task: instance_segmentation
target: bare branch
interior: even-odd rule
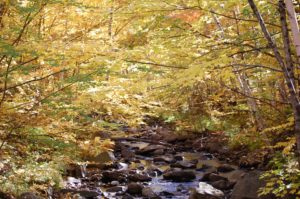
[[[188,69],[187,67],[177,66],[169,65],[161,64],[150,62],[146,62],[133,60],[129,60],[123,59],[123,61],[131,63],[143,64],[148,65],[157,66],[169,68],[182,69]]]
[[[5,91],[12,89],[28,84],[38,81],[40,81],[49,77],[60,73],[65,72],[68,70],[66,69],[60,71],[53,73],[52,73],[43,77],[37,78],[32,79],[16,85],[1,89],[0,88],[0,92]]]

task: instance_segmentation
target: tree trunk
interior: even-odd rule
[[[286,8],[283,0],[279,0],[279,10],[281,22],[283,38],[284,49],[285,53],[286,67],[288,72],[290,76],[290,80],[295,86],[294,71],[294,66],[292,58],[291,47],[287,21],[286,14]],[[297,143],[297,145],[298,157],[300,154],[300,105],[299,100],[295,91],[295,95],[291,95],[291,102],[293,107],[295,124],[295,131]],[[300,159],[299,157],[299,161],[300,163]]]
[[[300,36],[299,27],[297,19],[297,16],[295,10],[294,5],[292,0],[285,0],[287,10],[289,19],[292,32],[293,38],[293,43],[296,49],[297,59],[297,68],[300,69]],[[300,81],[300,76],[298,73],[298,91],[300,95],[299,89]]]
[[[287,10],[290,23],[292,32],[293,34],[293,42],[295,46],[298,59],[298,63],[299,62],[300,54],[300,36],[299,27],[297,19],[296,14],[294,7],[293,2],[292,0],[285,0]]]
[[[285,51],[286,57],[285,62],[281,55],[275,42],[271,36],[259,11],[258,10],[256,5],[253,0],[247,0],[252,9],[254,14],[258,20],[262,31],[265,37],[269,44],[272,49],[276,59],[283,71],[286,84],[288,88],[290,97],[290,103],[292,107],[294,114],[294,121],[295,119],[294,129],[297,139],[297,152],[299,158],[300,150],[300,105],[295,85],[294,76],[293,66],[292,61],[290,55],[290,44],[287,24],[286,19],[286,13],[285,6],[283,0],[279,0],[279,10],[281,22],[282,31],[283,35],[283,40],[285,47]],[[299,161],[300,164],[300,158]]]

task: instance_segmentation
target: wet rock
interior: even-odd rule
[[[81,196],[87,198],[91,198],[96,197],[100,195],[101,194],[96,191],[88,190],[79,190],[75,193],[77,193]]]
[[[154,177],[161,176],[163,174],[164,170],[162,168],[155,166],[151,165],[153,166],[151,166],[147,169],[147,173],[151,176]]]
[[[117,186],[109,188],[105,191],[108,192],[122,192],[123,190],[123,188],[119,186]]]
[[[163,155],[165,153],[164,149],[158,149],[156,150],[151,154],[156,155]]]
[[[172,157],[164,156],[159,156],[161,157],[156,157],[152,160],[155,162],[162,162],[171,163],[175,161]]]
[[[161,149],[165,149],[165,147],[160,145],[150,145],[137,151],[136,153],[141,155],[148,156],[153,155],[154,152]]]
[[[201,160],[201,163],[207,167],[209,168],[213,168],[215,171],[216,169],[217,168],[222,164],[218,161],[220,160],[214,159],[210,159],[212,160]]]
[[[224,193],[221,191],[206,183],[202,182],[200,182],[199,185],[199,187],[193,190],[189,197],[189,199],[220,199],[224,197]]]
[[[130,160],[135,157],[135,154],[128,148],[123,144],[120,143],[121,155],[124,159],[128,161],[129,160]]]
[[[148,199],[158,199],[162,198],[160,197],[149,187],[146,187],[144,188],[143,188],[142,192],[142,196]]]
[[[100,194],[99,192],[91,190],[84,190],[68,189],[63,189],[59,192],[63,193],[67,193],[78,194],[83,197],[87,198],[91,198],[99,196]]]
[[[262,174],[262,172],[260,171],[252,171],[244,175],[242,179],[240,179],[234,187],[232,194],[231,199],[259,199],[257,198],[269,199],[276,198],[273,196],[267,196],[259,197],[257,193],[258,193],[259,188],[263,187],[265,183],[261,180],[259,178]]]
[[[134,197],[133,197],[129,194],[128,193],[124,195],[123,194],[122,199],[134,199]]]
[[[175,155],[177,156],[174,156],[174,159],[177,161],[182,161],[183,160],[183,156],[179,155]]]
[[[123,183],[121,182],[126,182],[127,174],[126,172],[122,171],[106,171],[102,173],[102,182],[107,183],[114,181],[117,181]]]
[[[117,181],[113,181],[112,180],[111,185],[115,186],[119,186],[117,185],[121,184]]]
[[[220,181],[218,180],[228,181],[228,180],[227,178],[222,176],[215,173],[206,173],[201,180],[204,181],[211,182]]]
[[[173,193],[171,193],[167,191],[164,191],[160,193],[160,195],[168,198],[175,196],[175,194]]]
[[[203,158],[205,159],[209,159],[209,160],[214,158],[214,156],[210,153],[203,153]]]
[[[127,192],[130,194],[134,195],[138,195],[142,194],[142,191],[144,187],[143,185],[136,183],[130,183],[128,186]]]
[[[234,170],[236,169],[232,166],[227,164],[222,164],[224,165],[220,165],[217,169],[218,172],[229,172]]]
[[[232,189],[235,184],[235,183],[230,182],[227,180],[218,180],[220,181],[215,181],[210,183],[213,187],[221,190],[227,190]]]
[[[35,194],[31,192],[24,192],[26,193],[22,193],[17,199],[42,199],[39,197]]]
[[[163,177],[166,180],[170,180],[176,182],[188,182],[194,180],[196,177],[195,173],[192,171],[179,171],[173,170],[175,171],[170,171],[164,174]]]
[[[147,175],[140,174],[134,173],[136,174],[132,174],[128,176],[128,178],[130,181],[139,182],[143,182],[150,181],[153,179]]]
[[[171,164],[171,167],[173,167],[185,169],[192,169],[197,167],[197,164],[195,163],[184,161],[181,161]]]
[[[94,174],[90,176],[89,179],[91,182],[97,182],[101,180],[101,178],[100,174]]]
[[[176,189],[176,190],[180,192],[186,189],[184,186],[184,185],[181,184],[177,186]]]

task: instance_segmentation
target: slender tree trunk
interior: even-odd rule
[[[109,13],[109,17],[108,30],[108,34],[110,42],[111,47],[113,47],[114,39],[113,29],[114,17],[114,0],[111,0],[111,5]]]
[[[1,3],[0,4],[0,31],[2,29],[4,25],[3,22],[3,17],[5,13],[6,9],[6,4],[7,3],[3,2]]]
[[[110,46],[110,50],[113,51],[114,45],[114,35],[113,30],[114,18],[114,14],[115,0],[111,0],[111,4],[109,12],[109,16],[108,29],[108,34]],[[109,81],[110,79],[110,69],[108,69],[106,73],[106,81]]]
[[[211,13],[213,18],[217,26],[221,33],[221,38],[224,38],[225,37],[224,30],[219,20],[216,15],[212,12]]]
[[[260,114],[259,111],[257,103],[255,100],[255,99],[248,97],[247,100],[248,107],[250,108],[251,114],[257,127],[258,132],[259,131],[262,131],[264,128],[263,119]],[[243,72],[241,72],[236,73],[238,79],[243,93],[247,96],[253,96],[252,91],[249,85],[246,74]]]
[[[255,123],[258,131],[262,131],[264,128],[264,122],[259,112],[259,109],[257,103],[255,99],[251,98],[252,94],[252,90],[249,84],[249,82],[246,73],[243,71],[239,72],[235,72],[236,75],[243,93],[247,96],[251,96],[247,98],[247,103],[249,108],[251,112],[251,116],[253,119],[253,123]],[[238,36],[240,36],[239,20],[236,20],[236,31]],[[240,57],[240,58],[243,62],[244,58],[244,54],[242,53]],[[234,14],[235,18],[238,18],[237,13],[237,11],[234,11]]]

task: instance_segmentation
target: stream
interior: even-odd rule
[[[219,160],[212,154],[201,151],[195,151],[190,147],[182,147],[182,143],[170,144],[156,144],[140,141],[128,140],[116,141],[116,146],[114,152],[105,152],[99,155],[98,160],[111,160],[106,162],[86,162],[71,166],[65,178],[65,188],[56,193],[53,198],[65,198],[71,196],[71,198],[92,199],[100,198],[115,199],[147,198],[154,199],[165,199],[169,198],[180,199],[190,199],[205,198],[210,199],[225,198],[233,198],[234,187],[237,183],[248,172],[235,166]]]

